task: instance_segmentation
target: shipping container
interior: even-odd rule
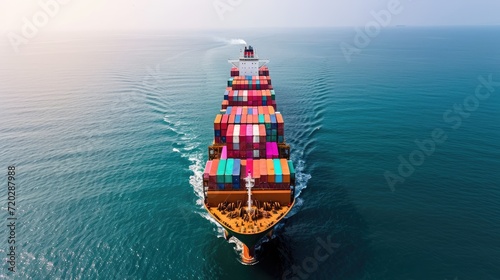
[[[240,182],[241,164],[241,160],[239,159],[234,159],[232,175],[232,181],[233,189],[240,189]]]
[[[232,184],[232,178],[234,163],[234,159],[230,158],[231,159],[227,159],[225,171],[224,176],[224,183],[228,184]]]
[[[290,171],[287,160],[285,159],[280,159],[281,169],[282,167],[283,181],[285,183],[290,183]]]
[[[275,183],[275,171],[274,164],[272,159],[266,159],[265,161],[267,165],[268,184],[269,183]]]
[[[260,177],[261,183],[267,183],[268,181],[268,174],[267,163],[265,159],[261,159],[263,160],[258,160],[260,175]]]
[[[253,174],[252,176],[254,180],[255,178],[255,186],[257,186],[262,182],[261,177],[261,173],[260,160],[253,160]]]
[[[211,165],[212,167],[212,161],[207,161],[207,163],[206,163],[203,175],[203,179],[206,180],[208,180],[210,175]]]
[[[221,159],[227,159],[227,148],[225,145],[222,149],[221,155]]]
[[[291,181],[294,181],[295,179],[295,169],[293,165],[293,162],[290,160],[288,160],[288,165],[290,173],[290,177]]]
[[[211,169],[210,167],[209,180],[211,182],[216,183],[217,180],[216,179],[218,167],[220,160],[218,159],[214,159],[212,162]]]
[[[223,183],[225,182],[224,178],[226,165],[227,164],[227,160],[220,159],[217,171],[216,181],[219,185],[219,183]]]
[[[272,161],[274,166],[275,176],[275,182],[278,183],[283,183],[283,174],[280,160],[278,159],[273,159]]]

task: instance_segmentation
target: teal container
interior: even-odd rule
[[[226,168],[227,160],[220,160],[219,165],[217,171],[216,179],[216,183],[224,183],[225,170]]]
[[[273,163],[275,171],[275,182],[278,183],[282,183],[283,181],[283,174],[281,166],[281,163],[279,159],[273,159]]]
[[[228,159],[226,163],[226,167],[224,177],[224,183],[228,183],[231,184],[232,182],[232,178],[234,162],[234,159]]]
[[[288,165],[290,172],[291,180],[295,180],[295,169],[292,161],[290,160],[288,161]]]
[[[259,124],[264,124],[265,123],[265,119],[263,114],[259,114],[258,116]]]

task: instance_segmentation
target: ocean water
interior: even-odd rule
[[[499,27],[400,28],[387,28],[346,59],[340,47],[343,42],[355,47],[353,28],[327,29],[162,33],[74,33],[40,34],[15,53],[8,43],[0,44],[0,167],[7,176],[8,166],[16,165],[16,274],[7,271],[8,233],[3,227],[0,250],[3,261],[0,278],[13,279],[443,279],[500,279],[500,36]],[[238,244],[225,242],[219,229],[204,212],[201,203],[201,174],[212,138],[212,121],[220,106],[230,67],[226,60],[237,56],[240,46],[231,43],[231,39],[243,39],[254,46],[261,57],[272,59],[269,65],[279,109],[285,117],[285,136],[292,149],[292,157],[299,170],[298,202],[293,212],[277,229],[274,237],[261,245],[258,264],[246,267],[238,262]],[[5,187],[2,196],[2,223],[7,224],[7,192]]]

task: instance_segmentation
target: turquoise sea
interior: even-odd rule
[[[156,32],[132,33],[42,33],[15,52],[5,39],[0,46],[0,168],[3,180],[0,249],[3,262],[0,279],[437,279],[441,280],[500,279],[500,27],[400,27],[386,28],[346,59],[340,46],[356,47],[354,28],[323,29]],[[271,59],[269,66],[279,110],[285,116],[285,136],[292,149],[292,158],[298,168],[299,192],[294,212],[280,225],[272,239],[260,245],[258,265],[244,266],[238,260],[238,244],[225,242],[221,230],[204,213],[201,203],[201,173],[213,135],[213,120],[220,107],[230,68],[227,59],[237,57],[240,47],[235,39],[242,39],[254,46],[261,57]],[[9,236],[7,202],[8,166],[16,166],[16,273],[8,272]]]

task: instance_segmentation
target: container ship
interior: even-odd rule
[[[252,46],[246,46],[241,51],[238,59],[228,61],[232,66],[223,99],[220,112],[214,116],[214,141],[208,148],[208,157],[203,174],[204,206],[213,219],[223,227],[226,240],[233,236],[243,243],[241,259],[244,264],[256,263],[255,245],[266,235],[271,236],[274,228],[294,206],[295,182],[295,169],[290,157],[290,146],[285,142],[284,125],[284,118],[277,109],[275,94],[267,66],[269,60],[259,59]]]

